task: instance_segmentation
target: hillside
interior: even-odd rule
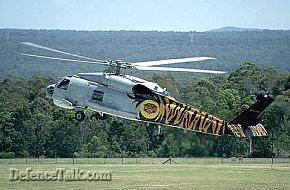
[[[290,71],[290,31],[256,31],[234,32],[165,32],[149,31],[145,32],[139,31],[73,31],[51,30],[29,30],[7,29],[0,29],[0,59],[1,79],[5,78],[8,74],[27,77],[34,75],[41,75],[57,77],[78,72],[101,71],[106,68],[102,66],[74,64],[67,64],[56,61],[51,61],[21,56],[20,53],[32,53],[44,55],[57,56],[66,57],[55,53],[54,54],[22,45],[18,42],[27,41],[70,52],[94,58],[110,60],[119,59],[127,61],[139,61],[196,56],[209,56],[217,58],[217,60],[192,64],[188,63],[180,66],[193,68],[214,69],[229,71],[236,69],[242,62],[252,62],[263,68],[270,67],[280,72]],[[136,75],[147,75],[149,72],[137,72]]]

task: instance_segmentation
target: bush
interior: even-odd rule
[[[13,152],[0,152],[0,158],[4,159],[15,158],[15,153]]]

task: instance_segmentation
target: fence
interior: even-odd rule
[[[0,164],[28,164],[26,165],[33,164],[161,164],[165,162],[169,158],[38,158],[40,159],[34,158],[16,158],[12,159],[0,159]],[[231,158],[171,158],[178,164],[290,164],[290,158],[272,158],[256,158],[239,158],[233,157]]]

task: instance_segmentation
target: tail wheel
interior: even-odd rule
[[[162,134],[159,134],[155,135],[155,140],[159,142],[162,142],[164,139],[164,135]]]
[[[85,115],[83,111],[77,111],[75,114],[75,119],[80,122],[84,120],[85,119]]]
[[[162,142],[164,139],[164,135],[162,133],[162,127],[159,123],[158,128],[158,132],[156,136],[155,134],[155,140],[159,142]]]

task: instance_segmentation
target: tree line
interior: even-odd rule
[[[185,133],[181,130],[169,127],[164,127],[165,140],[161,142],[156,142],[153,137],[157,132],[157,126],[146,127],[146,123],[131,121],[110,116],[105,120],[98,120],[93,117],[87,117],[84,122],[77,122],[74,118],[74,112],[57,107],[48,99],[44,97],[45,87],[55,82],[53,78],[36,76],[28,78],[21,78],[13,76],[7,76],[0,84],[0,158],[47,157],[51,158],[58,157],[180,157],[239,156],[266,157],[274,156],[290,156],[290,73],[281,74],[271,69],[259,68],[253,63],[244,63],[236,70],[225,76],[211,76],[207,78],[192,78],[185,81],[178,81],[172,74],[155,74],[147,79],[156,82],[170,91],[176,99],[228,121],[232,119],[255,102],[256,95],[266,90],[276,98],[275,102],[262,114],[263,123],[269,134],[267,138],[252,138],[252,151],[249,153],[249,139],[238,139],[228,136],[212,136],[189,131]],[[86,113],[89,115],[94,113]]]

